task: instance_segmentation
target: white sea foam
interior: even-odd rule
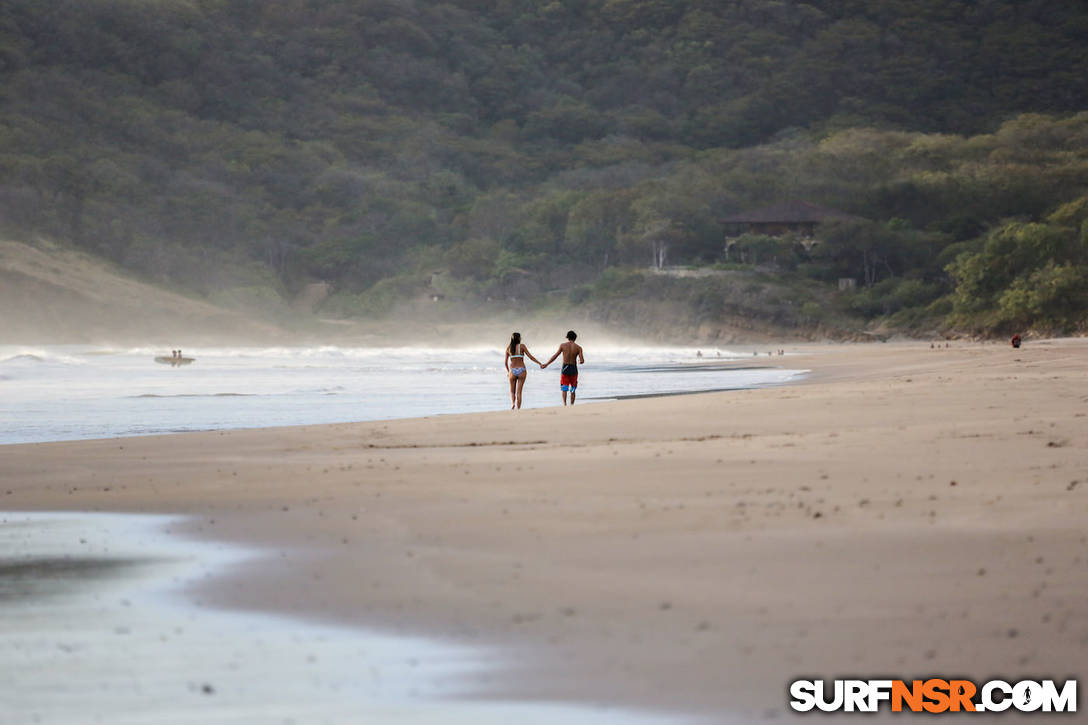
[[[169,350],[76,346],[0,347],[0,444],[146,434],[162,432],[342,422],[508,409],[509,393],[502,347],[425,348],[421,347],[217,347],[184,349],[196,362],[179,368],[153,362]],[[751,387],[789,382],[803,372],[779,366],[789,359],[728,350],[685,348],[629,347],[589,347],[579,382],[580,402],[626,396]],[[523,407],[532,408],[559,404],[558,363],[543,371],[530,363]],[[533,353],[545,361],[554,349],[536,346]]]
[[[28,348],[5,346],[0,346],[0,365],[40,364],[82,365],[86,362],[84,358],[78,355],[66,354],[53,349],[39,348]]]

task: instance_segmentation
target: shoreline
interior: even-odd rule
[[[160,719],[169,708],[169,719],[205,723],[286,721],[321,722],[394,721],[479,724],[584,722],[588,725],[660,724],[662,719],[628,711],[543,702],[473,702],[462,690],[502,660],[488,649],[415,636],[392,636],[361,628],[299,620],[281,615],[205,607],[185,595],[194,581],[225,576],[264,555],[255,550],[168,533],[183,517],[103,513],[11,512],[1,516],[0,536],[5,554],[0,588],[9,627],[0,627],[0,671],[5,671],[7,723],[144,722]]]
[[[813,372],[798,384],[719,393],[522,410],[513,423],[509,411],[357,423],[5,446],[0,468],[4,508],[177,513],[194,517],[184,530],[198,537],[257,545],[271,553],[271,563],[203,586],[194,596],[224,606],[493,644],[522,656],[525,665],[486,685],[504,697],[605,703],[700,715],[742,709],[751,720],[788,717],[784,693],[788,681],[802,674],[963,674],[974,678],[1022,673],[1084,674],[1081,654],[1088,637],[1088,615],[1077,605],[1088,586],[1088,547],[1081,522],[1088,507],[1088,444],[1081,431],[1088,342],[1063,339],[1010,351],[992,344],[933,349],[906,343],[813,351],[788,361]]]
[[[0,445],[101,439],[177,433],[359,422],[503,410],[507,387],[500,349],[425,350],[418,348],[340,350],[335,348],[281,348],[273,351],[241,348],[195,351],[201,358],[196,370],[166,372],[135,351],[116,351],[110,356],[91,350],[60,346],[37,349],[10,349],[0,356],[0,382],[9,393],[0,405]],[[708,365],[694,362],[694,352],[681,349],[601,349],[581,398],[612,399],[630,394],[697,392],[784,382],[798,373],[783,366],[754,368],[746,362]],[[525,407],[552,407],[560,403],[550,384],[529,384],[526,389]],[[539,383],[559,382],[557,369],[541,372]]]

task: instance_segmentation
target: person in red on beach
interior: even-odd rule
[[[1013,348],[1019,348],[1021,345],[1021,336],[1018,334],[1014,334],[1010,341]]]
[[[575,342],[577,334],[571,329],[566,335],[567,341],[560,344],[556,353],[545,363],[540,366],[543,370],[561,355],[563,356],[563,365],[561,371],[560,386],[562,394],[563,404],[567,406],[567,397],[569,391],[571,406],[575,403],[578,375],[578,364],[584,364],[584,356],[582,347]]]

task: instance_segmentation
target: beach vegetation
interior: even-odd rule
[[[758,323],[844,334],[869,326],[999,335],[1010,329],[1083,330],[1088,238],[1088,44],[1088,5],[1055,0],[1011,0],[950,4],[926,0],[733,2],[610,0],[535,3],[459,0],[437,3],[280,0],[276,3],[224,2],[141,3],[100,0],[61,4],[10,0],[0,7],[0,232],[20,239],[48,238],[95,255],[150,281],[222,303],[286,310],[308,285],[322,280],[334,290],[315,312],[323,316],[382,316],[425,299],[478,310],[557,306],[635,328],[654,303],[680,323],[708,326],[747,315]],[[786,199],[805,199],[851,215],[817,228],[813,237],[748,233],[726,241],[721,218]]]
[[[1040,222],[1012,221],[992,229],[979,250],[962,253],[947,268],[955,282],[952,319],[958,324],[986,332],[1007,332],[1011,330],[1036,328],[1042,331],[1068,333],[1083,329],[1086,323],[1085,306],[1088,301],[1088,196],[1064,204]]]

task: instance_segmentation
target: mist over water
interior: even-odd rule
[[[183,350],[195,363],[179,367],[154,362],[154,358],[171,352],[160,348],[111,348],[85,345],[29,346],[0,345],[0,444],[154,434],[185,431],[347,422],[509,409],[510,402],[502,347],[442,348],[404,347],[208,347]],[[701,359],[694,348],[612,346],[587,348],[587,363],[581,367],[578,393],[580,404],[618,397],[754,387],[788,382],[805,372],[788,368],[789,357],[753,356],[751,351],[703,348]],[[529,361],[523,408],[559,405],[559,360],[543,371]],[[534,345],[533,353],[544,362],[555,350]]]

